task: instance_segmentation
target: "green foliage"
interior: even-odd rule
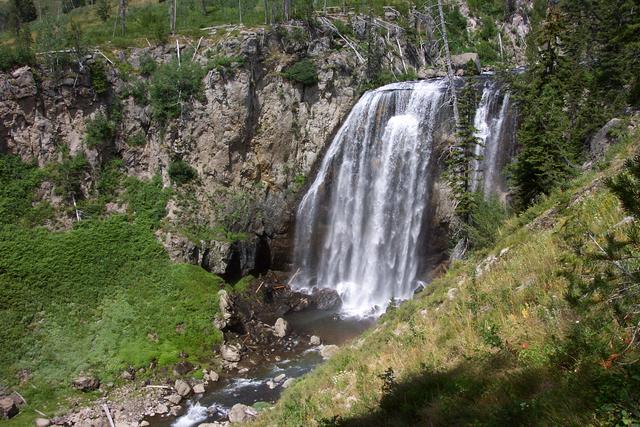
[[[22,220],[26,220],[34,202],[34,191],[40,184],[43,178],[41,171],[33,164],[24,164],[19,157],[10,155],[0,155],[0,224],[18,223]]]
[[[217,55],[210,59],[208,64],[210,69],[215,69],[220,72],[227,71],[235,66],[241,66],[245,63],[245,58],[241,56],[235,56]]]
[[[145,181],[130,177],[125,180],[125,191],[123,195],[123,199],[127,204],[129,212],[138,218],[141,218],[149,222],[153,227],[157,227],[162,219],[166,216],[166,205],[171,195],[171,190],[163,188],[162,181],[159,176],[156,176],[149,181]]]
[[[88,120],[85,127],[85,144],[90,148],[96,148],[107,145],[112,142],[115,136],[116,128],[115,123],[107,117],[107,115],[102,112],[98,112],[93,119]]]
[[[170,32],[169,25],[169,20],[165,11],[149,8],[143,8],[138,15],[138,21],[140,25],[147,29],[147,34],[149,34],[152,40],[153,40],[159,44],[163,44],[167,43]]]
[[[478,191],[473,194],[474,199],[473,204],[474,208],[470,213],[468,217],[468,221],[464,226],[464,233],[466,236],[469,244],[469,248],[473,250],[479,250],[493,246],[497,240],[499,228],[508,217],[508,213],[503,203],[495,197],[491,197],[487,199]]]
[[[169,166],[168,172],[169,176],[173,183],[179,186],[191,181],[197,178],[197,171],[185,161],[180,159],[181,160],[172,161]]]
[[[165,123],[167,120],[180,117],[184,110],[185,104],[195,99],[200,99],[202,96],[203,84],[202,80],[205,74],[205,70],[199,64],[185,60],[180,66],[175,60],[169,63],[160,65],[153,74],[149,91],[152,111],[154,119],[161,123]]]
[[[140,74],[144,76],[151,76],[155,71],[158,65],[155,60],[151,55],[145,54],[140,59]]]
[[[110,86],[108,79],[106,75],[105,66],[104,62],[99,60],[94,62],[89,65],[89,71],[91,79],[92,86],[95,92],[99,96],[103,96],[107,94]]]
[[[126,144],[131,147],[140,147],[146,145],[147,141],[145,133],[143,131],[139,131],[139,132],[133,134],[129,136],[126,140]]]
[[[143,80],[136,80],[134,83],[130,84],[124,96],[132,96],[137,105],[145,106],[149,103],[148,94],[148,84]]]
[[[21,23],[26,23],[34,21],[38,17],[36,8],[33,0],[10,0],[17,13],[17,15]]]
[[[102,22],[107,22],[111,15],[111,5],[110,0],[96,0],[95,4],[96,6],[96,14]]]
[[[15,68],[26,65],[35,65],[36,61],[35,55],[32,48],[31,38],[31,34],[27,27],[23,27],[19,31],[15,46],[0,45],[0,71],[9,71]]]
[[[75,197],[78,198],[82,193],[82,184],[88,171],[89,165],[84,154],[80,153],[73,156],[65,155],[61,163],[56,163],[49,165],[46,172],[49,179],[55,184],[55,192],[67,198]]]
[[[303,84],[305,86],[310,86],[318,82],[318,77],[315,63],[311,59],[305,58],[295,63],[291,66],[285,69],[282,73],[284,77],[292,81]]]

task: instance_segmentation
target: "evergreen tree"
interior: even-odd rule
[[[34,21],[38,17],[36,8],[33,0],[12,0],[13,5],[17,14],[20,23],[26,23]]]

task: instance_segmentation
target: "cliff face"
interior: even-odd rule
[[[83,152],[91,166],[81,185],[86,198],[95,184],[100,168],[111,158],[121,158],[124,173],[144,180],[160,174],[165,186],[171,186],[167,168],[174,159],[182,159],[197,170],[198,178],[195,182],[177,189],[168,206],[168,215],[158,235],[173,259],[200,264],[214,272],[234,276],[269,267],[282,268],[288,257],[288,224],[297,194],[325,146],[356,99],[364,66],[348,48],[340,49],[328,34],[299,39],[282,29],[278,31],[244,31],[237,35],[203,38],[193,59],[205,67],[214,58],[242,58],[238,63],[223,67],[211,67],[204,79],[204,95],[184,105],[178,119],[160,123],[153,118],[151,105],[139,105],[128,93],[132,84],[148,81],[139,73],[141,58],[149,56],[160,64],[176,59],[176,45],[132,49],[118,52],[112,65],[105,62],[108,92],[98,96],[90,71],[91,64],[103,60],[99,53],[85,57],[81,67],[75,66],[54,77],[48,70],[25,67],[0,76],[0,150],[4,153],[13,153],[44,166],[61,160],[62,150],[74,155]],[[122,106],[122,118],[110,143],[96,148],[89,147],[85,139],[88,122],[113,106],[118,99]],[[281,71],[303,56],[312,58],[317,68],[317,84],[305,85],[283,78]],[[226,230],[228,237],[185,237],[183,230],[188,225]],[[184,61],[186,55],[191,55],[199,40],[181,41],[180,50]],[[129,137],[138,134],[145,135],[146,144],[133,146],[127,143]],[[42,191],[43,198],[60,203],[49,186]],[[72,214],[57,224],[63,227],[71,224]]]

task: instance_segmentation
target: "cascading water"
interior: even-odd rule
[[[433,157],[436,133],[451,133],[452,118],[445,94],[448,84],[446,80],[431,81],[394,84],[366,93],[356,105],[331,144],[314,181],[302,200],[297,213],[294,263],[296,270],[289,284],[295,289],[308,292],[321,288],[328,288],[336,290],[343,301],[342,312],[347,315],[365,316],[379,314],[384,311],[391,300],[409,299],[419,286],[425,243],[431,237],[424,226],[432,219],[427,216],[435,173],[442,168],[442,159]],[[484,83],[482,96],[475,115],[476,135],[480,142],[476,148],[477,161],[472,164],[472,188],[489,194],[504,194],[505,185],[501,173],[513,144],[512,119],[509,106],[509,93],[503,93],[500,85],[491,79],[481,78]]]
[[[315,288],[332,288],[339,293],[343,302],[342,311],[349,315],[377,314],[385,310],[391,299],[401,300],[410,298],[417,286],[416,277],[419,266],[420,237],[424,222],[423,215],[427,206],[429,171],[432,158],[434,124],[442,106],[447,83],[440,81],[394,84],[366,93],[354,108],[330,146],[315,180],[299,206],[296,228],[296,265],[298,269],[290,284],[296,289],[309,291]]]
[[[480,191],[487,197],[497,194],[504,189],[504,184],[501,171],[509,154],[509,150],[513,145],[513,129],[514,123],[511,116],[510,103],[510,96],[508,92],[503,93],[499,84],[492,80],[487,80],[484,85],[481,99],[477,108],[474,120],[475,135],[479,142],[475,147],[474,153],[476,157],[472,162],[472,176],[471,187],[473,191]]]

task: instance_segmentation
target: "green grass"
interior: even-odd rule
[[[630,331],[601,293],[585,294],[577,299],[570,293],[573,288],[571,277],[594,277],[605,269],[588,234],[602,241],[625,215],[617,199],[603,184],[605,179],[617,173],[623,161],[637,151],[639,135],[635,133],[615,148],[617,157],[607,159],[606,166],[577,178],[502,226],[492,247],[470,255],[469,259],[455,263],[446,274],[434,281],[414,299],[385,314],[374,328],[344,347],[335,357],[285,391],[275,408],[261,416],[253,425],[304,426],[513,425],[636,425],[639,421],[640,366],[637,348],[622,354],[630,338]],[[476,268],[491,254],[500,258],[479,276]],[[450,288],[458,288],[452,300],[447,295]]]
[[[3,356],[0,360],[0,382],[19,391],[31,405],[10,424],[25,425],[32,423],[36,408],[51,415],[70,398],[79,399],[94,398],[94,394],[81,396],[70,388],[70,380],[83,372],[98,375],[104,383],[118,381],[119,375],[127,366],[146,367],[154,360],[160,368],[179,361],[179,353],[186,352],[193,363],[206,363],[213,358],[212,348],[223,336],[211,323],[217,309],[217,292],[223,284],[222,280],[197,266],[172,263],[153,233],[163,215],[169,194],[157,179],[147,182],[130,178],[124,181],[123,199],[128,202],[129,213],[81,221],[68,231],[54,232],[24,221],[32,212],[33,192],[47,172],[21,162],[16,157],[0,156],[0,207],[6,212],[16,212],[16,216],[4,215],[0,230],[0,339]],[[26,384],[19,384],[17,374],[22,370],[29,372],[30,378]],[[104,189],[117,185],[113,180],[105,178]]]

